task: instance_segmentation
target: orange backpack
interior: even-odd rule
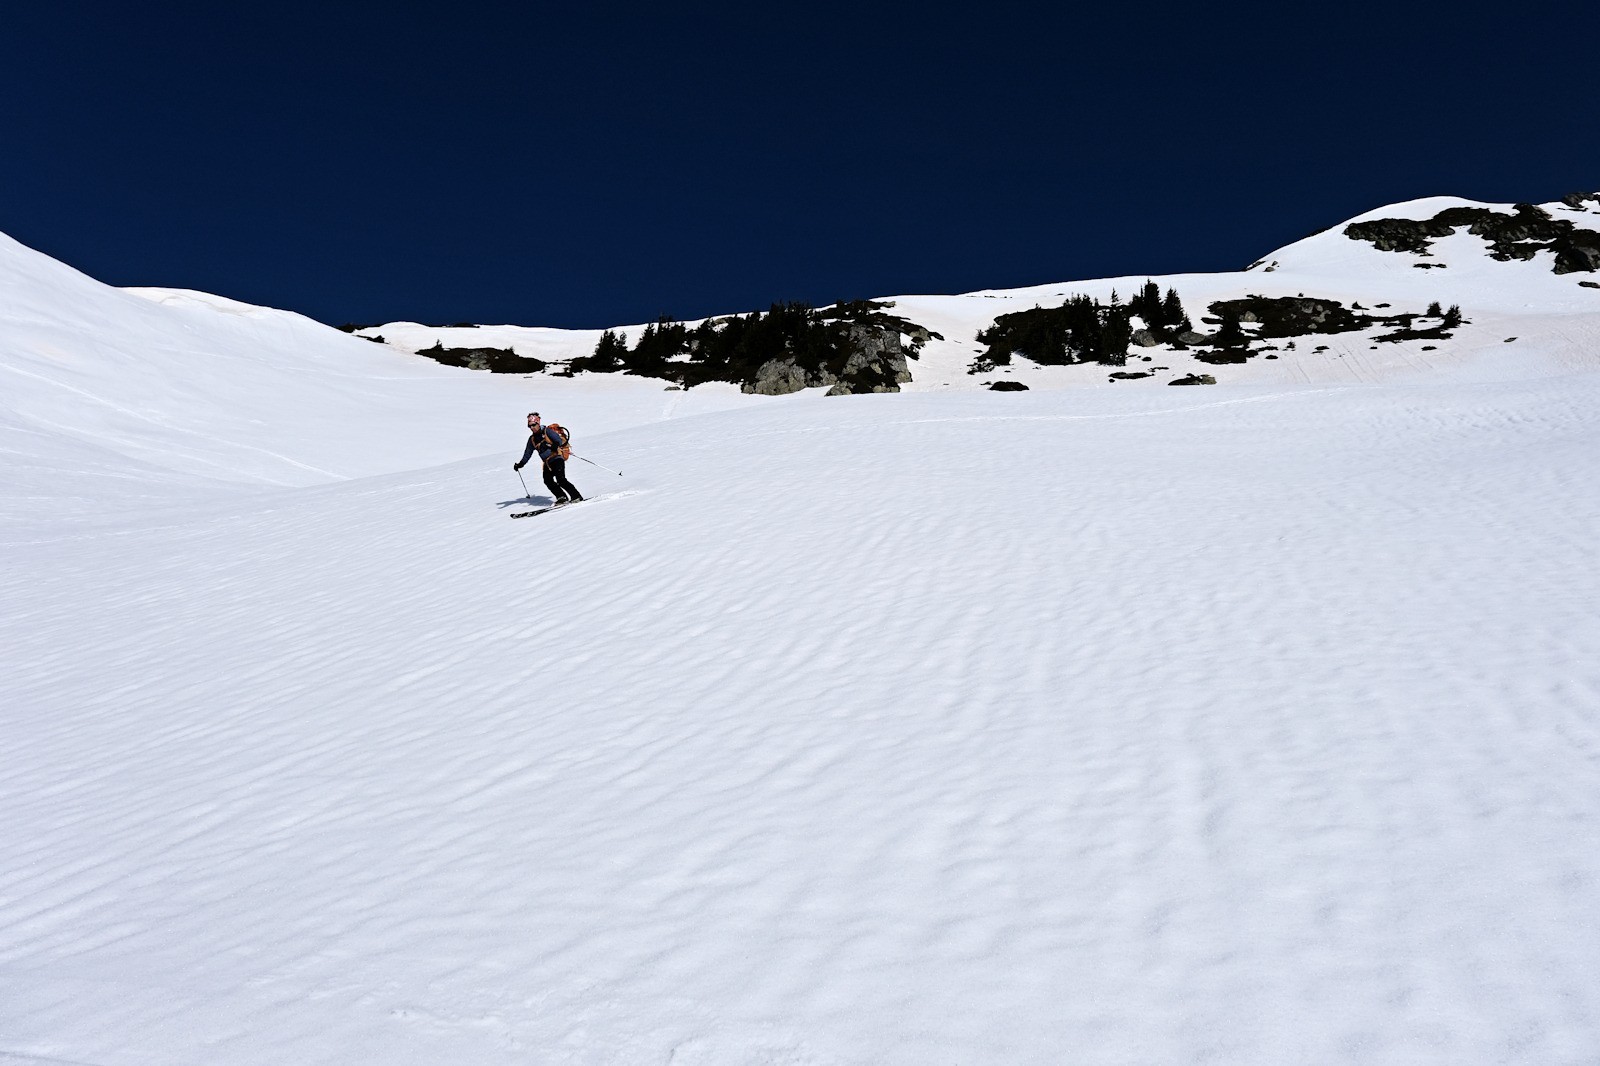
[[[559,434],[563,442],[561,446],[555,450],[564,461],[571,458],[570,441],[570,432],[560,425],[552,422],[545,426],[547,431],[552,430]]]

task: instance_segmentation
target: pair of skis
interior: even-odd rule
[[[523,518],[544,514],[577,503],[587,502],[597,499],[613,498],[618,495],[632,495],[630,492],[608,494],[598,497],[584,497],[575,501],[563,500],[544,507],[522,512],[512,513],[509,517],[516,518]],[[621,472],[610,469],[578,455],[570,456],[579,459],[596,467],[621,477]],[[519,463],[516,467],[520,481],[521,476]],[[526,483],[522,482],[525,492],[527,491]]]
[[[588,501],[590,498],[586,497],[576,501],[563,501],[532,510],[510,514],[510,518],[524,518],[543,514]]]
[[[524,518],[570,508],[582,504],[613,500],[639,495],[640,490],[624,490],[616,492],[587,496],[581,499],[564,503],[556,503],[526,511],[511,513],[510,518]]]

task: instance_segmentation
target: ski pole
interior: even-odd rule
[[[525,497],[532,501],[531,493],[528,492],[525,481],[519,469],[516,472],[520,482],[521,482],[524,489]]]
[[[618,476],[623,476],[620,471],[616,471],[587,459],[574,453],[573,457],[578,458],[585,462],[612,473]]]

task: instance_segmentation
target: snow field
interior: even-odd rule
[[[572,463],[580,489],[631,494],[516,522],[515,424],[496,456],[218,501],[185,496],[124,521],[80,526],[33,511],[4,538],[1,698],[12,743],[0,762],[0,1051],[84,1063],[370,1063],[1591,1062],[1600,1043],[1600,789],[1600,628],[1593,551],[1597,380],[1584,375],[1516,383],[798,398],[582,437],[623,479]]]
[[[1433,271],[1341,236],[1342,226],[1272,253],[1274,272],[1170,277],[1191,310],[1248,292],[1464,308],[1470,324],[1434,352],[1344,335],[1239,367],[1156,361],[1219,374],[1223,386],[1186,390],[1104,381],[1104,367],[1015,367],[1031,394],[972,393],[972,334],[999,313],[1142,284],[1143,277],[897,301],[899,312],[938,331],[904,396],[772,399],[623,378],[497,378],[444,368],[282,313],[196,292],[111,289],[0,237],[0,649],[0,856],[0,1063],[351,1063],[1594,1062],[1600,1044],[1599,629],[1593,547],[1600,296],[1536,263],[1493,263],[1468,233],[1436,242]],[[593,503],[517,522],[522,412],[534,409],[577,430],[577,450],[628,474],[570,468]],[[597,332],[488,327],[443,337],[562,358],[590,349]],[[402,349],[441,339],[429,326],[378,328]],[[1432,199],[1370,213],[1426,217],[1461,200]]]

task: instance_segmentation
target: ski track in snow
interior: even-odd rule
[[[0,1048],[24,1062],[343,1063],[1593,1062],[1600,1037],[1600,629],[1593,549],[1597,387],[1592,377],[1505,387],[1340,388],[1156,403],[1124,393],[866,398],[707,416],[611,433],[601,452],[636,494],[534,521],[505,522],[509,474],[501,457],[259,497],[259,507],[183,504],[154,524],[8,540],[0,634],[9,754],[0,764],[5,860],[0,869]]]

